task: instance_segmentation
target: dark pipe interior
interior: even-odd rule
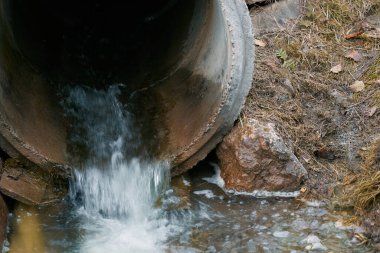
[[[251,61],[251,50],[245,57],[246,38],[242,32],[231,39],[225,11],[226,6],[237,15],[231,15],[229,22],[234,23],[236,30],[248,27],[242,24],[239,15],[245,11],[245,6],[239,1],[191,0],[119,1],[93,0],[78,1],[72,0],[61,1],[41,0],[0,0],[0,146],[6,149],[8,153],[17,153],[42,166],[67,165],[68,140],[72,123],[62,116],[61,99],[67,86],[82,85],[98,89],[105,89],[114,84],[124,84],[119,100],[136,116],[136,127],[141,129],[141,140],[155,158],[170,160],[173,167],[187,161],[185,166],[191,166],[205,156],[216,144],[231,125],[238,114],[250,84],[249,75],[241,75],[246,62]],[[241,47],[242,54],[233,56],[236,69],[233,73],[232,47]],[[233,89],[228,85],[233,78]],[[244,77],[244,86],[239,84]]]
[[[7,12],[8,22],[14,40],[13,45],[23,57],[25,57],[34,69],[49,79],[64,85],[71,84],[83,84],[97,87],[101,87],[115,83],[123,83],[133,90],[145,87],[161,79],[167,74],[168,70],[178,63],[187,40],[188,30],[183,28],[188,26],[193,14],[195,1],[167,0],[143,1],[117,1],[95,0],[78,1],[74,0],[62,1],[37,0],[33,1],[10,0],[5,2]]]
[[[13,47],[31,66],[36,72],[41,74],[54,87],[48,93],[55,94],[64,93],[69,85],[84,85],[100,89],[106,89],[111,85],[120,83],[124,84],[121,98],[139,118],[136,123],[141,130],[144,137],[144,149],[149,153],[157,152],[157,147],[161,141],[152,137],[157,135],[159,130],[152,124],[147,124],[147,120],[153,115],[158,115],[162,112],[155,109],[163,107],[156,104],[157,96],[153,93],[145,93],[131,99],[130,95],[137,91],[153,86],[157,81],[162,79],[180,63],[186,43],[189,43],[188,33],[191,20],[193,16],[195,1],[180,1],[174,0],[143,2],[132,4],[128,1],[76,1],[72,0],[61,2],[45,0],[29,1],[7,1],[8,21],[13,39]],[[83,145],[77,142],[67,141],[66,152],[78,155],[79,149],[84,160],[87,153]],[[75,126],[79,123],[72,122],[67,123],[67,118],[62,124],[66,125],[69,139],[74,139],[70,135],[81,131]],[[136,150],[136,155],[142,151]]]

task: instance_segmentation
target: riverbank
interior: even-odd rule
[[[366,226],[369,237],[376,243],[379,239],[378,203],[379,163],[380,83],[380,4],[376,1],[350,1],[344,0],[326,1],[309,1],[303,10],[300,18],[288,20],[286,24],[256,34],[255,42],[256,48],[255,74],[252,88],[240,118],[241,126],[250,119],[274,123],[277,130],[294,152],[308,172],[308,178],[304,184],[305,198],[315,198],[323,200],[333,208],[354,210],[358,216],[365,219],[357,219],[357,223]],[[252,19],[261,7],[252,7],[251,12]],[[277,13],[266,13],[273,16]]]

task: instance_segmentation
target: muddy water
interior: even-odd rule
[[[8,243],[3,252],[22,253],[35,252],[64,253],[68,252],[304,252],[310,249],[332,252],[363,252],[367,249],[363,246],[358,246],[353,238],[354,232],[360,232],[360,228],[350,227],[342,227],[341,220],[349,218],[349,214],[330,212],[326,207],[318,206],[318,202],[313,202],[308,204],[297,201],[292,198],[259,198],[251,196],[241,196],[226,192],[214,184],[209,183],[203,178],[209,178],[214,171],[204,168],[197,172],[173,180],[171,186],[163,195],[156,205],[157,209],[161,210],[160,219],[165,221],[154,227],[144,235],[139,229],[139,225],[129,226],[112,219],[105,219],[100,222],[78,211],[76,207],[66,201],[54,205],[32,209],[20,206],[12,213]],[[137,250],[131,251],[129,245],[135,240],[137,245],[145,241],[150,244],[152,233],[162,240],[156,240],[154,247],[149,244],[147,248],[141,247]],[[84,248],[83,244],[93,243],[93,247]],[[143,238],[134,238],[134,233]],[[111,241],[112,247],[108,247]]]

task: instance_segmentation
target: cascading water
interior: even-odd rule
[[[3,248],[4,253],[48,252],[67,253],[150,253],[171,252],[175,253],[202,252],[303,252],[311,249],[328,250],[335,252],[363,252],[363,248],[357,247],[354,241],[350,241],[350,235],[360,232],[360,228],[353,227],[348,232],[341,229],[338,219],[343,217],[330,212],[317,202],[305,205],[291,199],[255,199],[256,193],[244,196],[225,190],[219,173],[213,174],[202,168],[186,176],[174,178],[169,187],[169,164],[163,161],[152,161],[140,143],[139,131],[134,122],[134,118],[118,100],[122,85],[115,85],[106,90],[97,90],[82,86],[77,86],[65,92],[65,98],[63,103],[68,121],[72,122],[69,151],[68,155],[76,166],[73,170],[70,193],[73,206],[65,202],[36,210],[20,206],[10,218],[16,228],[8,244]]]
[[[169,164],[162,161],[152,161],[140,145],[138,128],[134,127],[134,117],[118,102],[119,90],[124,88],[120,85],[115,85],[106,90],[97,90],[79,86],[67,91],[63,104],[67,116],[72,125],[71,145],[68,150],[73,163],[78,164],[73,171],[70,193],[73,205],[64,202],[34,210],[20,206],[11,218],[15,232],[4,249],[3,253],[49,252],[66,253],[150,253],[171,252],[175,253],[202,252],[303,252],[316,249],[335,252],[363,252],[363,246],[357,247],[350,237],[360,229],[354,227],[346,231],[339,227],[338,219],[347,217],[331,213],[317,202],[305,205],[292,199],[256,199],[256,194],[240,195],[226,191],[219,173],[213,174],[204,167],[186,176],[174,178],[169,189]]]
[[[159,209],[155,208],[155,203],[161,192],[169,185],[169,166],[166,162],[149,161],[143,157],[131,157],[131,155],[139,146],[138,132],[133,126],[132,116],[127,113],[118,99],[119,91],[122,85],[115,85],[106,90],[97,90],[78,86],[71,89],[63,103],[67,117],[73,122],[71,139],[70,156],[74,162],[80,164],[74,169],[70,189],[71,197],[78,205],[77,213],[85,218],[84,229],[90,231],[83,240],[79,252],[156,252],[160,251],[162,241],[166,239],[168,228],[168,223]],[[81,156],[86,158],[80,161]]]

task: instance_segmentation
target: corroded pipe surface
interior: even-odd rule
[[[0,147],[13,156],[23,157],[43,167],[54,167],[61,168],[67,165],[68,142],[70,131],[68,119],[64,117],[61,100],[63,92],[67,87],[82,85],[98,89],[105,89],[115,83],[125,84],[121,91],[120,102],[126,105],[136,119],[136,125],[141,131],[141,139],[153,157],[171,161],[173,174],[178,174],[191,167],[208,154],[216,145],[231,127],[238,115],[251,86],[254,58],[251,22],[243,0],[158,0],[132,4],[127,1],[107,1],[103,0],[83,1],[13,0],[0,0]]]

